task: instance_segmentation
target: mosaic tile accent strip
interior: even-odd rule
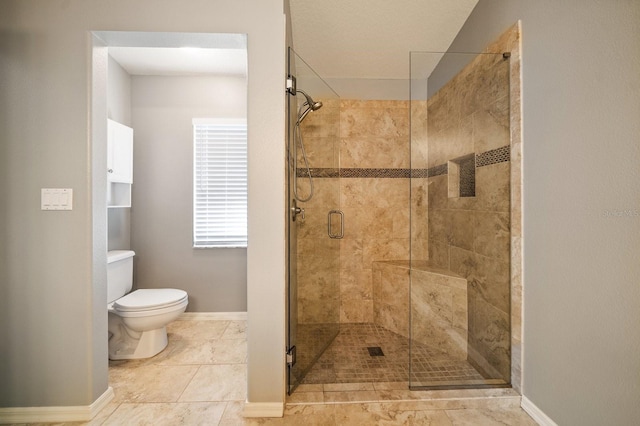
[[[339,169],[335,168],[312,168],[310,169],[312,177],[325,178],[334,178],[338,177],[345,178],[407,178],[411,177],[411,169],[397,169],[375,168],[343,168]],[[307,177],[308,173],[306,168],[297,168],[297,177]]]
[[[400,169],[366,168],[344,168],[340,170],[340,177],[349,178],[409,178],[411,174],[410,169]]]
[[[495,149],[476,155],[476,167],[480,167],[510,161],[510,147],[511,146],[508,145]]]
[[[343,178],[423,178],[444,175],[448,173],[448,165],[445,163],[426,169],[406,169],[384,168],[309,168],[313,178],[334,178],[338,177]],[[510,161],[510,146],[505,146],[476,155],[476,168],[493,164]],[[306,168],[297,168],[297,177],[307,177],[308,173]]]
[[[409,339],[378,325],[370,323],[341,324],[339,334],[301,382],[307,384],[386,382],[408,382],[410,375],[413,383],[435,385],[443,385],[454,382],[466,381],[475,383],[479,381],[483,384],[485,379],[465,360],[454,360],[437,348],[424,345],[413,342],[412,353],[413,369],[409,372]],[[369,352],[369,347],[380,347],[385,355],[372,357]]]

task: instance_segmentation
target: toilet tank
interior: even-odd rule
[[[131,291],[133,282],[133,257],[135,253],[129,250],[114,250],[108,252],[107,259],[107,289],[108,303],[115,301]]]

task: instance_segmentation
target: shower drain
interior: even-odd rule
[[[369,355],[373,357],[376,356],[384,356],[384,354],[381,348],[382,347],[367,347],[367,349],[369,353]]]

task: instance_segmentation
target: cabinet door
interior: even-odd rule
[[[113,182],[128,183],[132,183],[133,167],[133,129],[116,122],[112,120],[108,120],[108,155],[107,159],[108,181]]]

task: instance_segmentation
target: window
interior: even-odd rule
[[[245,119],[193,119],[194,137],[194,194],[193,243],[194,247],[247,247],[247,128]]]

